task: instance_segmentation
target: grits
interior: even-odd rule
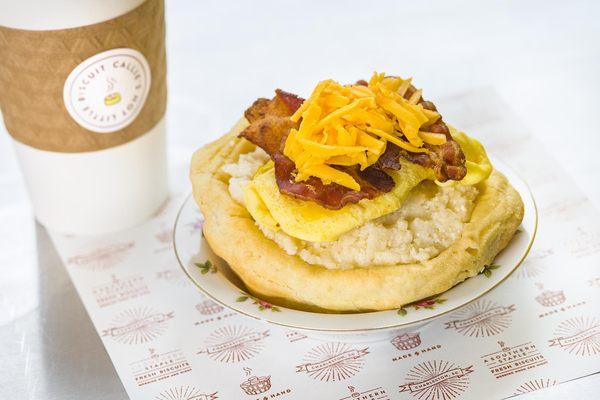
[[[469,221],[478,192],[475,187],[459,185],[444,187],[440,187],[429,181],[425,181],[413,190],[400,209],[392,213],[368,222],[362,226],[340,236],[338,240],[330,242],[309,242],[295,238],[282,231],[274,231],[259,225],[259,227],[266,237],[274,241],[288,254],[296,255],[309,264],[320,265],[330,269],[345,269],[383,265],[405,264],[430,260],[452,245],[461,235],[465,223]],[[221,170],[230,175],[229,186],[229,194],[239,203],[244,204],[244,189],[258,168],[268,160],[268,156],[262,149],[258,148],[253,152],[241,155],[236,163],[224,165]]]

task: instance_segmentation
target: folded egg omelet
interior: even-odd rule
[[[275,178],[273,163],[269,162],[260,169],[245,189],[245,201],[247,209],[257,223],[275,231],[280,229],[289,235],[303,240],[315,242],[333,241],[343,234],[362,225],[371,220],[398,210],[410,192],[423,180],[436,180],[433,171],[401,158],[402,167],[399,171],[386,171],[396,181],[393,190],[371,199],[365,199],[355,204],[349,204],[338,210],[328,209],[314,202],[301,200],[280,193]],[[450,127],[451,134],[464,151],[466,158],[467,175],[460,182],[450,181],[444,184],[461,184],[474,185],[484,180],[490,175],[492,168],[483,146],[476,140]]]

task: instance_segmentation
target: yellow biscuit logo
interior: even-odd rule
[[[106,106],[110,106],[118,104],[121,100],[121,95],[119,92],[115,92],[108,95],[104,97],[104,103]]]

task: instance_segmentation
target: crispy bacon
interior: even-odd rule
[[[400,153],[400,147],[392,143],[388,142],[385,150],[380,156],[376,163],[377,166],[381,169],[386,168],[394,170],[400,170],[401,166],[399,159]]]
[[[259,98],[243,113],[250,124],[240,135],[256,145],[262,148],[271,156],[276,153],[282,151],[282,147],[286,137],[290,130],[298,125],[290,120],[290,116],[298,109],[304,100],[296,95],[277,89],[275,97],[271,100],[263,98]]]
[[[446,125],[443,122],[439,121],[427,128],[429,132],[442,133],[446,135],[446,143],[439,145],[431,145],[425,144],[425,147],[429,149],[429,153],[411,153],[403,149],[398,149],[399,156],[424,167],[433,169],[438,181],[443,182],[450,180],[461,180],[466,174],[465,157],[458,143],[452,138]]]
[[[266,98],[258,98],[244,113],[245,118],[251,123],[252,123],[261,119],[264,118],[271,102],[271,100]]]
[[[282,152],[282,147],[291,128],[298,126],[290,120],[289,117],[285,117],[266,115],[266,116],[251,123],[240,135],[256,145],[260,147],[273,157],[274,154]]]
[[[339,167],[345,172],[349,173],[359,184],[362,190],[356,191],[335,183],[324,185],[320,178],[310,177],[305,181],[295,182],[294,177],[296,170],[295,163],[283,154],[278,153],[274,155],[276,181],[281,192],[301,200],[312,200],[329,209],[339,209],[347,204],[356,203],[363,199],[372,199],[384,192],[389,192],[394,186],[394,180],[383,171],[377,168],[369,167],[362,171],[355,167]]]
[[[296,170],[294,162],[283,154],[278,153],[274,155],[275,167],[275,175],[278,186],[281,192],[301,200],[312,200],[330,209],[338,209],[349,203],[355,203],[366,198],[374,198],[377,193],[369,187],[361,187],[361,191],[355,191],[341,185],[334,183],[326,185],[318,178],[314,177],[310,177],[306,180],[301,182],[295,182],[294,177]]]
[[[259,98],[245,111],[244,115],[247,120],[252,123],[268,116],[273,117],[283,117],[287,118],[293,114],[300,106],[304,100],[304,99],[294,94],[278,89],[277,88],[275,97],[273,99]]]
[[[329,209],[339,209],[347,204],[356,203],[364,198],[371,199],[383,192],[389,192],[394,186],[394,180],[377,166],[371,166],[361,172],[357,166],[347,167],[336,167],[351,175],[359,184],[362,190],[356,191],[335,183],[325,185],[319,178],[313,177],[301,182],[295,182],[294,178],[296,171],[295,163],[283,154],[283,146],[290,129],[298,126],[288,118],[300,107],[304,100],[296,95],[277,89],[275,97],[271,100],[261,98],[254,102],[252,106],[246,110],[245,115],[250,124],[240,135],[266,151],[274,161],[276,181],[281,192],[299,199],[314,201]]]
[[[287,108],[290,114],[289,115],[295,113],[304,101],[304,99],[294,94],[284,91],[280,89],[276,89],[276,98],[287,106]]]
[[[380,168],[376,166],[370,166],[361,171],[357,165],[350,167],[342,167],[344,171],[350,174],[360,185],[362,191],[366,186],[370,186],[374,189],[380,192],[389,192],[394,188],[395,184],[393,178]]]
[[[450,180],[461,180],[466,174],[465,157],[459,145],[453,139],[446,124],[440,119],[425,129],[434,133],[443,133],[446,137],[446,143],[439,145],[424,145],[429,151],[429,153],[411,153],[399,148],[399,155],[407,160],[428,168],[432,168],[438,181],[443,182]],[[418,102],[426,109],[433,111],[438,111],[433,103],[425,100],[421,97]],[[408,100],[417,89],[411,85],[404,96]],[[397,147],[393,144],[392,147]]]

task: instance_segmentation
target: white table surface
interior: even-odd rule
[[[417,86],[425,88],[426,97],[436,100],[485,87],[497,91],[513,107],[530,130],[561,163],[555,167],[566,169],[592,201],[600,208],[600,180],[596,175],[600,168],[600,129],[596,112],[600,104],[600,2],[588,1],[444,1],[426,2],[392,1],[254,1],[218,1],[170,0],[167,5],[169,76],[168,130],[172,163],[186,163],[192,148],[227,130],[249,103],[258,96],[269,96],[275,86],[305,94],[320,78],[331,77],[346,82],[369,76],[374,70],[414,77]],[[35,224],[21,179],[9,136],[0,131],[0,399],[122,399],[127,397],[106,353],[43,227]],[[595,400],[600,392],[600,373],[522,397],[529,399],[573,398]]]

